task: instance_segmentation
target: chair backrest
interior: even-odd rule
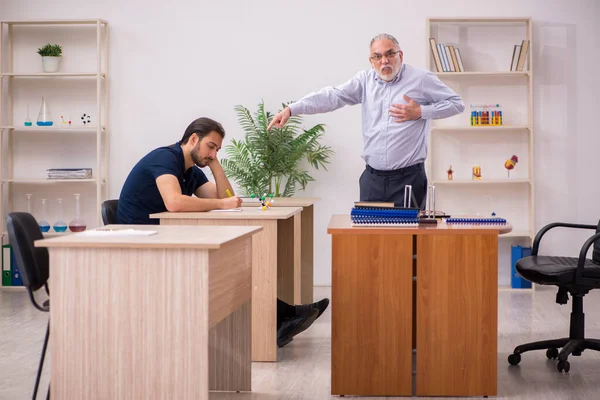
[[[117,215],[118,199],[110,199],[112,200],[107,200],[102,203],[101,212],[104,225],[115,224],[117,223]]]
[[[600,263],[600,241],[599,243],[598,241],[593,244],[593,248],[592,257],[593,261]],[[600,221],[599,221],[597,226],[596,233],[600,233]]]
[[[16,262],[24,285],[30,288],[31,291],[36,291],[46,284],[49,277],[49,254],[46,247],[34,247],[34,241],[43,239],[43,235],[37,221],[31,214],[24,212],[14,212],[7,215],[7,228],[9,240],[12,246]]]

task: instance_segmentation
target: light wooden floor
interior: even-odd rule
[[[592,351],[585,351],[581,357],[571,357],[571,371],[564,375],[556,372],[555,361],[546,360],[544,352],[525,353],[519,367],[509,367],[506,358],[515,346],[523,342],[567,336],[571,303],[561,306],[555,303],[555,289],[543,288],[534,293],[499,292],[498,399],[524,399],[597,400],[600,396],[600,355]],[[332,303],[329,309],[311,328],[295,338],[287,347],[278,350],[281,361],[276,364],[253,363],[253,393],[211,393],[211,400],[311,400],[330,399],[330,357],[331,307],[336,306]],[[0,400],[14,400],[31,398],[37,365],[48,316],[34,309],[30,303],[25,291],[0,290]],[[600,291],[595,291],[584,298],[587,336],[600,339]],[[44,399],[48,383],[48,370],[43,375],[39,399]],[[315,298],[330,297],[331,289],[319,287],[315,289]],[[385,399],[381,397],[363,399]]]

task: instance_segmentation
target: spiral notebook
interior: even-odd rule
[[[419,218],[389,217],[378,217],[366,216],[354,215],[351,216],[352,222],[352,226],[378,226],[401,227],[419,227]]]
[[[419,209],[415,208],[406,208],[391,206],[355,205],[351,211],[352,226],[382,226],[405,227],[419,226]]]
[[[503,218],[495,217],[458,217],[456,218],[450,218],[446,219],[446,224],[463,224],[484,225],[507,225],[507,220]]]

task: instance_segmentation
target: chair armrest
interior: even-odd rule
[[[597,233],[592,236],[586,240],[582,247],[580,251],[577,267],[575,275],[575,283],[576,285],[581,282],[582,276],[584,271],[584,267],[586,259],[586,256],[592,244],[593,244],[598,240],[600,240],[600,233]]]
[[[538,253],[540,243],[543,235],[548,231],[553,228],[558,227],[572,228],[583,229],[596,229],[597,227],[596,225],[580,224],[570,223],[557,222],[548,224],[538,231],[534,239],[534,243],[533,243],[531,255],[535,257]]]

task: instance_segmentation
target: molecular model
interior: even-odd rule
[[[270,194],[268,199],[266,192],[260,199],[261,203],[261,207],[263,211],[270,209],[270,208],[274,201],[273,198],[273,194]]]
[[[89,114],[83,113],[81,116],[82,123],[85,125],[91,123],[91,116]]]

